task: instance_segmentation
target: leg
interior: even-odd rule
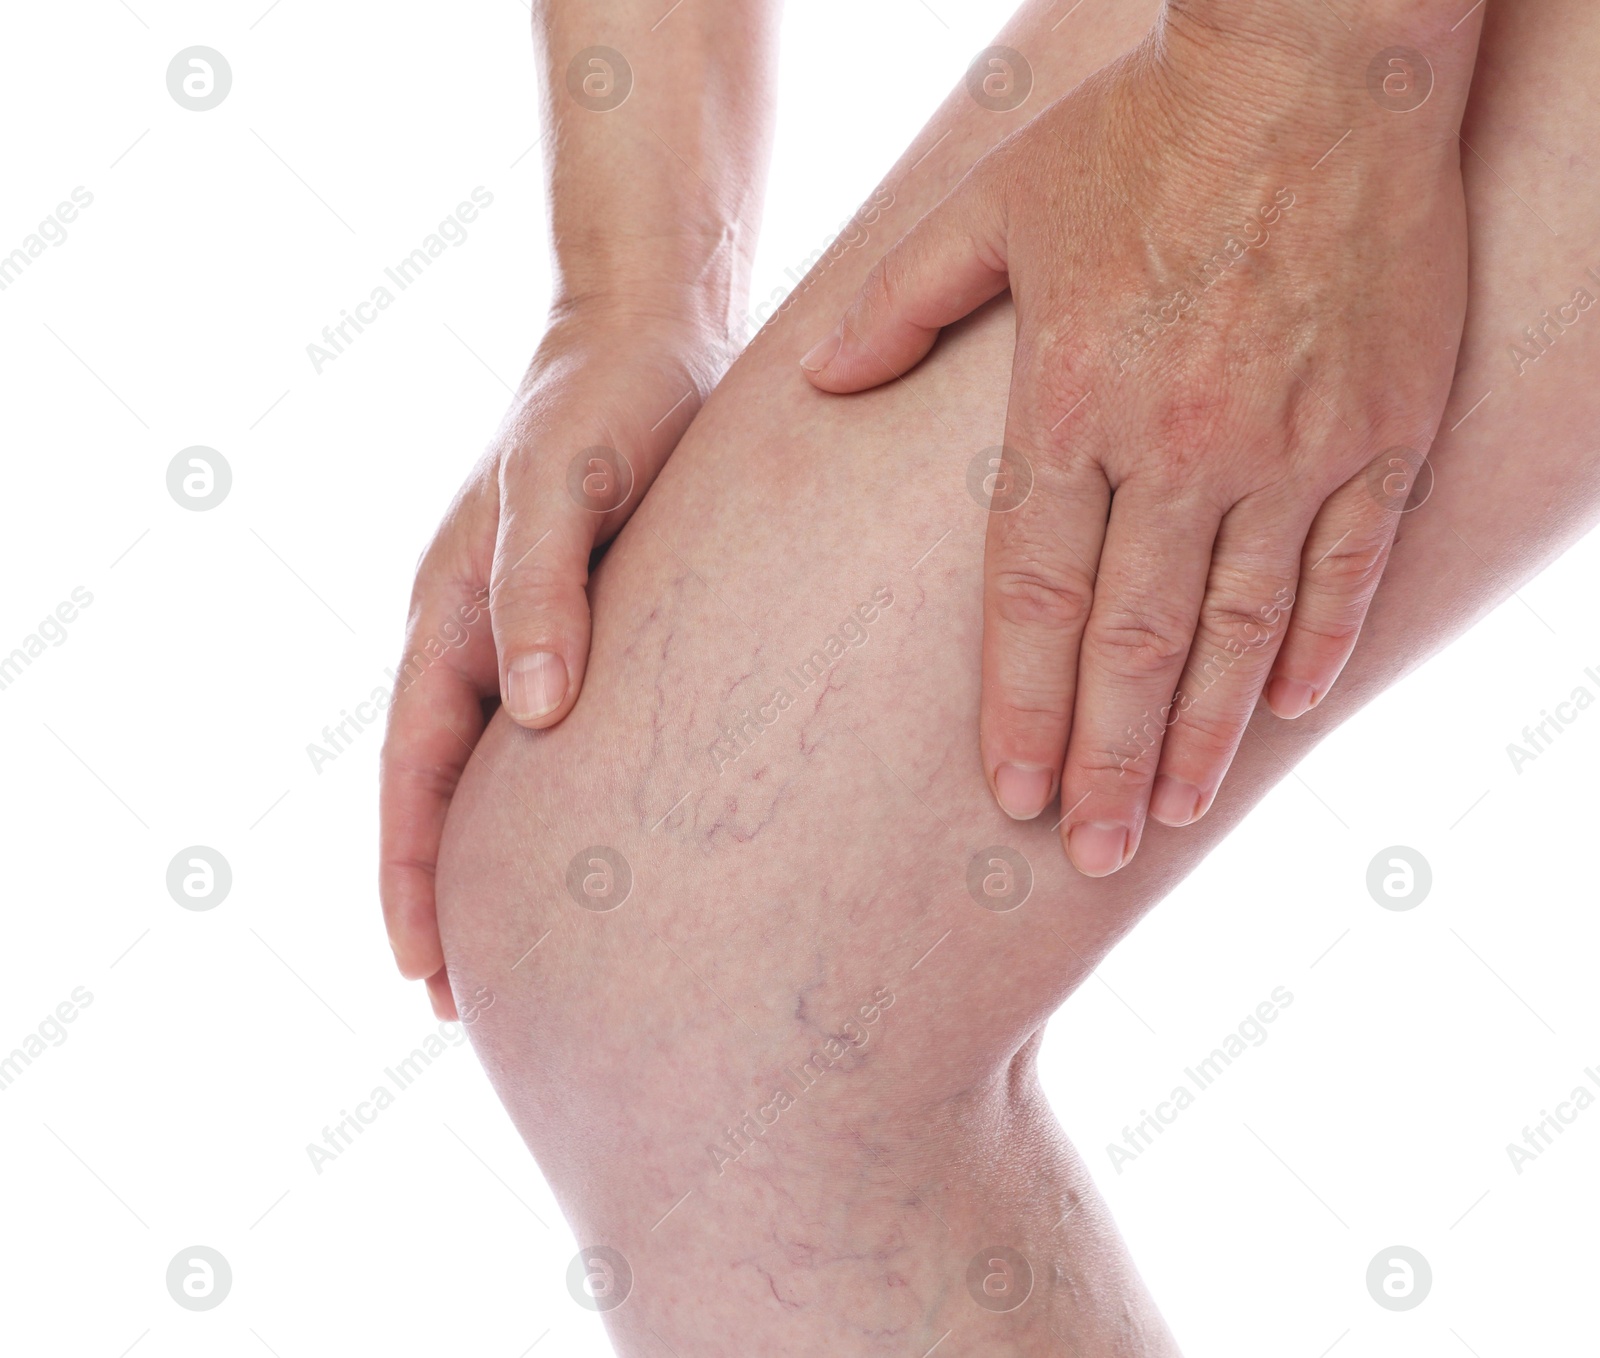
[[[1492,389],[1495,395],[1435,446],[1433,496],[1408,518],[1355,659],[1327,703],[1294,725],[1258,717],[1215,810],[1194,828],[1150,831],[1136,863],[1113,879],[1089,882],[1067,868],[1046,817],[1018,826],[993,808],[978,764],[975,722],[984,512],[967,493],[968,465],[1000,438],[1013,327],[1003,301],[958,330],[907,380],[849,401],[819,397],[793,364],[889,240],[1016,118],[975,108],[959,90],[886,182],[895,197],[865,245],[843,253],[741,358],[596,576],[593,666],[582,701],[560,729],[532,736],[497,718],[456,797],[439,874],[441,921],[453,984],[465,1009],[481,989],[496,998],[473,1028],[484,1062],[582,1238],[620,1251],[634,1272],[632,1296],[609,1317],[621,1352],[705,1354],[923,1353],[949,1331],[940,1354],[1175,1353],[1031,1074],[1041,1024],[1110,948],[1323,734],[1501,598],[1596,518],[1600,465],[1589,450],[1600,394],[1589,378],[1600,344],[1581,322],[1519,377],[1508,344],[1600,263],[1592,137],[1600,116],[1584,77],[1600,57],[1600,21],[1578,0],[1493,7],[1467,132],[1473,305],[1447,428]],[[1028,52],[1047,98],[1138,39],[1151,13],[1142,0],[1050,33],[1055,16],[1030,7],[1001,41]],[[1014,1312],[989,1308],[1007,1298],[998,1244],[1028,1259],[1032,1293]],[[1494,171],[1560,228],[1555,237]]]

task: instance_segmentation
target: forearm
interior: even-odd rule
[[[689,324],[714,336],[726,335],[743,302],[756,241],[773,121],[779,0],[700,0],[674,8],[671,0],[616,0],[600,8],[588,0],[543,0],[535,6],[534,38],[542,60],[548,202],[554,261],[553,309],[558,315],[580,304]]]

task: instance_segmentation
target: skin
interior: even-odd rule
[[[483,1063],[582,1241],[626,1257],[632,1290],[605,1318],[620,1354],[792,1354],[1171,1355],[1177,1350],[1034,1079],[1041,1026],[1107,952],[1321,737],[1524,581],[1600,517],[1600,468],[1591,433],[1600,414],[1600,324],[1579,319],[1519,373],[1509,345],[1600,268],[1599,111],[1588,75],[1600,60],[1600,23],[1584,0],[1491,5],[1464,136],[1472,302],[1427,499],[1405,516],[1360,639],[1336,689],[1297,722],[1257,711],[1211,813],[1185,830],[1151,825],[1135,862],[1108,879],[1083,878],[1061,856],[1049,818],[1017,823],[995,806],[977,743],[986,511],[968,494],[968,469],[1004,430],[1017,324],[1004,299],[947,330],[930,357],[905,379],[842,401],[812,388],[796,361],[849,301],[884,250],[1020,120],[953,94],[884,183],[893,200],[751,345],[716,390],[592,579],[592,663],[581,700],[557,728],[529,732],[501,713],[489,723],[454,796],[438,866],[438,909],[448,973]],[[1146,4],[1103,4],[1052,35],[1053,9],[1026,10],[999,40],[1033,52],[1041,95],[1053,99],[1139,41],[1154,15]],[[993,1275],[999,1245],[1027,1258],[1035,1285],[1016,1311],[986,1310],[967,1287]],[[1026,902],[1003,912],[1007,856],[1020,853],[1033,879]],[[796,674],[819,649],[822,674]],[[886,587],[894,601],[855,611]]]
[[[991,786],[1008,815],[1031,819],[1063,789],[1061,836],[1077,868],[1096,876],[1115,870],[1137,849],[1146,817],[1186,825],[1209,809],[1263,687],[1278,715],[1295,717],[1319,700],[1348,657],[1387,557],[1404,494],[1432,437],[1448,387],[1465,301],[1465,227],[1456,139],[1482,15],[1441,17],[1448,0],[1360,0],[1346,20],[1255,0],[1184,0],[1164,6],[1142,44],[1060,98],[1030,88],[1004,144],[991,148],[868,277],[836,332],[803,361],[824,390],[860,390],[921,359],[943,325],[1010,285],[1022,316],[1002,475],[1025,469],[1029,498],[990,523],[980,733]],[[557,289],[549,326],[510,411],[418,568],[402,668],[417,677],[398,691],[384,763],[382,896],[401,973],[426,978],[440,1016],[450,1014],[435,921],[433,870],[445,812],[491,694],[530,729],[555,725],[572,709],[588,667],[588,560],[626,521],[735,349],[770,135],[775,8],[764,0],[720,0],[668,25],[633,0],[591,20],[586,6],[555,0],[534,10],[544,83]],[[1372,31],[1427,49],[1428,98],[1411,108],[1417,71],[1396,58],[1397,113],[1369,90]],[[573,56],[613,42],[631,51],[640,68]],[[1243,643],[1242,657],[1217,679],[1211,656]],[[443,667],[412,662],[447,639]]]
[[[1169,826],[1193,823],[1210,807],[1263,689],[1278,716],[1298,718],[1327,692],[1352,650],[1400,517],[1370,486],[1369,466],[1386,457],[1410,474],[1431,445],[1450,389],[1467,296],[1467,239],[1457,135],[1475,61],[1481,10],[1464,19],[1456,0],[1366,0],[1341,17],[1320,5],[1185,0],[1166,6],[1146,42],[1057,101],[983,158],[873,270],[833,331],[801,363],[820,390],[854,393],[893,379],[923,359],[943,327],[1009,287],[1017,309],[1017,344],[1001,459],[1023,502],[997,493],[986,556],[981,747],[995,796],[1009,816],[1032,820],[1060,795],[1062,840],[1075,867],[1093,877],[1117,871],[1135,854],[1148,815]],[[1427,52],[1429,91],[1404,57],[1387,107],[1367,86],[1375,38]],[[1253,634],[1247,654],[1208,684],[1206,661],[1242,633]],[[1175,718],[1130,754],[1123,733],[1164,709]],[[1026,69],[1026,52],[990,64]]]
[[[587,0],[543,0],[534,7],[534,34],[541,70],[554,290],[545,334],[502,423],[419,564],[383,759],[381,889],[392,949],[404,976],[427,979],[440,1017],[453,1016],[435,919],[434,869],[448,801],[483,724],[482,702],[499,696],[505,711],[533,729],[560,722],[580,693],[589,653],[589,558],[625,523],[730,360],[739,339],[769,154],[778,7],[763,0],[700,0],[664,24],[656,0],[613,0],[598,17]]]

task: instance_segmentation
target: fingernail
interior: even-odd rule
[[[1069,856],[1075,867],[1084,875],[1096,878],[1107,876],[1122,868],[1125,859],[1129,836],[1127,826],[1103,822],[1084,822],[1073,827],[1069,833],[1067,847]]]
[[[842,326],[821,341],[806,353],[800,360],[801,367],[810,373],[817,373],[824,369],[838,352],[842,342]]]
[[[1293,719],[1302,715],[1316,704],[1317,699],[1315,691],[1309,684],[1299,680],[1277,677],[1269,686],[1267,692],[1268,704],[1274,714],[1283,719]]]
[[[1194,821],[1200,812],[1201,790],[1192,784],[1165,774],[1157,775],[1153,786],[1150,804],[1151,815],[1160,822],[1171,827],[1185,826]]]
[[[531,721],[548,714],[560,705],[566,694],[568,679],[566,667],[560,655],[547,651],[537,651],[514,657],[508,666],[507,689],[507,706],[512,716],[519,721]]]
[[[1054,777],[1050,768],[1007,763],[998,767],[995,772],[995,787],[997,799],[1002,810],[1013,819],[1021,821],[1031,820],[1040,814],[1049,800]]]

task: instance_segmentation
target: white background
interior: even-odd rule
[[[305,746],[385,679],[417,554],[496,421],[536,339],[547,287],[527,11],[515,0],[383,6],[88,1],[7,7],[0,70],[6,158],[0,253],[14,248],[80,184],[94,203],[0,298],[5,483],[0,655],[81,585],[94,602],[1,696],[9,964],[0,1004],[0,1055],[82,985],[94,1001],[1,1096],[0,1322],[7,1352],[58,1355],[426,1353],[605,1354],[600,1323],[567,1296],[563,1275],[576,1244],[469,1052],[454,1048],[320,1176],[304,1149],[435,1027],[419,991],[392,973],[374,893],[376,726],[317,774]],[[1504,1148],[1600,1064],[1593,868],[1600,709],[1586,714],[1538,761],[1515,774],[1505,744],[1600,665],[1591,540],[1330,741],[1120,949],[1053,1024],[1043,1060],[1050,1089],[1188,1354],[1512,1356],[1591,1346],[1599,1109],[1517,1175]],[[807,1],[787,16],[781,129],[755,296],[764,296],[848,217],[1005,15],[957,0]],[[470,234],[318,376],[304,349],[478,185],[495,195]],[[1120,1175],[1104,1149],[1278,985],[1296,997],[1269,1034]],[[1379,1309],[1364,1287],[1368,1260],[1395,1243],[1421,1250],[1435,1271],[1432,1296],[1406,1315]],[[210,913],[179,910],[164,886],[168,861],[191,844],[213,845],[232,864],[232,894]],[[232,1294],[206,1314],[179,1309],[163,1283],[168,1260],[195,1243],[219,1249],[234,1269]],[[1435,886],[1415,911],[1380,910],[1364,886],[1368,861],[1396,843],[1427,855]],[[193,443],[221,450],[235,479],[220,508],[188,513],[166,491],[167,463]],[[169,59],[196,43],[225,53],[234,87],[211,112],[180,109],[165,87]]]

